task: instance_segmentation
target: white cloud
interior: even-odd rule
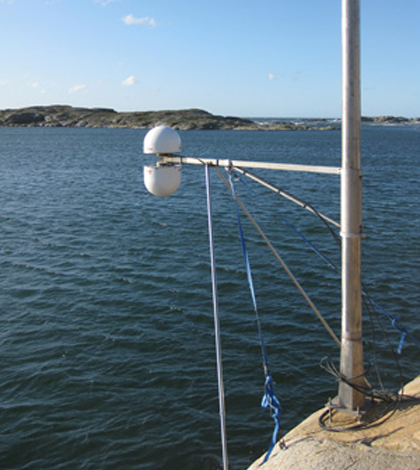
[[[101,5],[101,6],[105,6],[116,1],[121,1],[119,0],[94,0],[94,3],[97,3]]]
[[[120,85],[125,86],[131,86],[135,84],[135,78],[133,75],[128,77],[120,83],[122,84]]]
[[[273,73],[269,73],[268,76],[268,80],[271,81],[275,80],[276,78],[274,74]]]
[[[28,85],[30,86],[30,87],[36,90],[41,94],[45,94],[47,90],[40,88],[40,84],[38,82],[34,82]]]
[[[154,19],[152,18],[147,17],[139,18],[134,17],[132,14],[129,14],[121,19],[127,25],[142,25],[149,26],[153,28],[156,27],[156,23]]]
[[[86,85],[77,85],[69,89],[68,94],[70,94],[78,92],[86,88]]]
[[[0,86],[4,86],[10,83],[9,82],[9,81],[5,79],[0,79]]]

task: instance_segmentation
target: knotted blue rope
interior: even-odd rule
[[[261,408],[270,408],[271,415],[275,423],[275,427],[272,436],[271,443],[263,461],[264,464],[268,459],[277,441],[277,437],[280,426],[280,416],[282,412],[282,408],[280,402],[275,395],[273,380],[269,370],[269,363],[262,331],[258,310],[254,287],[252,276],[251,268],[247,251],[237,202],[234,196],[239,231],[245,262],[248,282],[257,322],[263,360],[263,366],[265,377],[265,384],[264,393],[261,404]],[[229,178],[233,196],[235,195],[234,184],[233,185],[232,174]]]
[[[277,437],[280,426],[280,417],[282,413],[282,409],[281,405],[274,392],[273,380],[270,374],[267,374],[266,378],[265,387],[265,392],[261,404],[261,408],[270,408],[271,415],[275,423],[275,427],[272,435],[272,439],[268,450],[263,462],[264,463],[267,461],[277,441]]]

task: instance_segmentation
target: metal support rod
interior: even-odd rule
[[[314,210],[311,206],[300,199],[283,190],[268,182],[262,178],[257,176],[250,172],[236,167],[232,167],[232,169],[242,174],[264,186],[296,204],[312,213],[320,217],[327,222],[339,228],[340,228],[340,224],[320,212]]]
[[[364,382],[362,331],[361,270],[362,205],[362,183],[360,154],[360,37],[359,0],[342,0],[342,92],[343,96],[342,109],[342,161],[341,184],[341,225],[342,247],[342,329],[340,371],[345,377],[358,387],[363,388]],[[340,381],[338,400],[338,407],[350,410],[364,407],[365,401],[364,393]]]
[[[205,164],[205,169],[206,190],[207,200],[208,224],[211,265],[212,290],[213,296],[214,323],[215,333],[215,342],[217,366],[219,406],[221,433],[222,447],[223,469],[228,470],[228,458],[227,447],[225,403],[224,394],[223,371],[220,332],[220,327],[218,311],[217,280],[216,276],[215,259],[213,246],[213,236],[212,213],[210,191],[210,186],[209,165]]]
[[[317,173],[334,174],[339,175],[342,169],[337,167],[316,166],[306,165],[288,164],[264,162],[246,161],[223,159],[212,159],[192,157],[168,155],[159,155],[164,163],[190,164],[195,165],[209,165],[214,166],[229,167],[233,166],[237,167],[267,169],[289,171],[306,172]]]
[[[319,319],[338,346],[342,344],[321,314],[290,269],[278,253],[266,236],[255,220],[248,211],[236,194],[233,193],[232,189],[217,167],[215,168],[222,180],[237,202],[238,204],[254,226],[265,242],[270,250],[281,265],[297,288]]]

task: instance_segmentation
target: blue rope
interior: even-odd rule
[[[270,445],[263,462],[264,463],[268,460],[277,441],[277,437],[280,426],[280,417],[282,412],[282,408],[280,402],[275,395],[273,380],[269,370],[269,363],[262,331],[258,310],[251,270],[248,254],[246,247],[238,206],[235,198],[234,197],[239,230],[243,253],[245,261],[247,276],[250,291],[253,305],[256,316],[263,358],[263,365],[265,377],[265,384],[264,393],[261,404],[261,408],[270,408],[270,412],[275,424]],[[231,174],[229,178],[233,196],[235,196],[235,191]]]
[[[267,461],[275,445],[277,440],[277,436],[280,426],[280,417],[282,412],[282,408],[280,402],[276,397],[274,392],[273,381],[271,375],[267,375],[265,385],[265,393],[262,400],[261,405],[262,408],[270,408],[271,415],[275,422],[275,427],[272,435],[272,439],[268,450],[263,462],[264,463]]]
[[[392,326],[399,332],[401,333],[401,337],[397,351],[401,355],[405,339],[408,338],[415,342],[418,347],[420,347],[420,342],[403,327],[398,321],[400,318],[389,314],[367,294],[363,286],[362,287],[363,292],[374,306],[391,321]],[[338,267],[323,253],[311,242],[296,228],[282,216],[279,216],[281,220],[293,230],[297,234],[314,250],[334,271],[339,272]]]
[[[406,330],[406,328],[402,325],[399,322],[400,317],[396,316],[390,314],[379,305],[372,299],[368,297],[371,303],[382,313],[390,320],[392,325],[401,335],[399,345],[397,350],[398,354],[401,354],[405,340],[407,337],[413,341],[416,345],[416,346],[420,348],[420,341]]]
[[[383,314],[390,320],[392,325],[401,335],[397,353],[401,355],[406,337],[410,339],[420,348],[420,341],[406,330],[404,326],[399,323],[400,317],[394,316],[388,313],[369,296],[362,285],[362,290],[372,304]],[[318,248],[309,240],[293,225],[285,218],[280,215],[277,216],[288,226],[316,253],[336,272],[339,273],[339,268]],[[238,177],[240,181],[248,190],[253,191],[243,180]]]
[[[303,241],[308,244],[308,246],[326,262],[334,271],[339,272],[339,268],[318,248],[309,240],[295,227],[286,219],[283,217],[279,215],[279,218],[295,232],[298,236],[302,238]]]
[[[412,335],[400,324],[398,323],[399,317],[396,317],[389,314],[372,299],[370,297],[367,293],[362,285],[362,291],[368,298],[373,305],[390,320],[392,325],[395,329],[401,333],[401,337],[397,351],[401,355],[405,339],[407,337],[417,344],[417,346],[420,347],[420,342]],[[338,267],[323,253],[311,242],[296,228],[282,216],[279,216],[281,220],[293,230],[297,234],[331,267],[335,272],[339,272]]]
[[[392,325],[395,329],[401,333],[401,337],[397,351],[401,355],[405,339],[408,337],[410,339],[420,348],[420,342],[412,335],[400,324],[398,323],[399,317],[396,317],[389,314],[372,299],[370,297],[367,293],[362,285],[362,291],[368,298],[373,305],[390,320]],[[310,241],[295,227],[283,217],[279,216],[280,219],[287,225],[309,245],[335,272],[339,272],[338,267],[320,250]]]

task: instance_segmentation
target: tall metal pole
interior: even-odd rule
[[[361,269],[362,207],[362,180],[360,156],[360,124],[361,120],[360,89],[360,11],[359,0],[342,0],[342,147],[341,200],[342,272],[342,327],[340,372],[356,386],[363,387],[364,379],[362,333]],[[338,407],[350,410],[355,410],[364,406],[365,400],[364,394],[345,383],[341,381],[339,386]]]
[[[205,169],[206,193],[207,199],[208,225],[211,266],[212,289],[213,297],[214,322],[215,332],[215,342],[217,366],[218,389],[220,421],[221,432],[222,450],[223,470],[228,470],[228,454],[227,447],[226,424],[225,402],[224,393],[223,371],[222,360],[221,340],[220,335],[220,326],[218,310],[217,282],[213,240],[212,210],[211,205],[210,182],[209,165],[205,164]]]

